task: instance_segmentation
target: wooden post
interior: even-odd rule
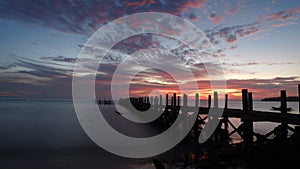
[[[173,106],[176,106],[176,93],[173,93]]]
[[[153,96],[151,96],[150,99],[150,104],[153,105]]]
[[[253,141],[253,125],[252,121],[247,119],[248,117],[249,112],[248,91],[247,89],[242,89],[242,99],[243,107],[243,111],[246,117],[243,119],[244,123],[244,127],[243,134],[244,134],[243,138],[246,145],[247,146],[249,146]]]
[[[228,111],[228,94],[225,94],[225,112],[227,115]],[[224,126],[225,130],[229,131],[228,130],[228,117],[224,117]]]
[[[168,106],[168,101],[169,103],[168,98],[168,94],[166,94],[166,106]]]
[[[211,108],[211,95],[209,95],[208,98],[208,108]]]
[[[183,106],[187,106],[188,98],[187,100],[187,95],[185,93],[183,96]]]
[[[147,98],[147,104],[149,104],[150,103],[149,98],[148,96]]]
[[[158,105],[158,98],[159,97],[155,96],[154,101],[154,105]]]
[[[249,112],[253,111],[253,101],[252,92],[249,92],[248,95],[248,99],[249,99],[248,103],[249,107]]]
[[[253,121],[248,119],[247,118],[246,123],[249,123],[245,126],[248,128],[249,134],[249,140],[252,145],[253,142],[253,131],[254,133],[253,129],[254,131],[253,125]],[[249,92],[248,95],[248,109],[247,113],[251,115],[251,113],[253,110],[253,101],[252,92]]]
[[[219,133],[221,125],[220,127],[219,123],[214,133],[215,142],[218,143],[219,143]],[[216,108],[217,110],[218,106],[218,92],[214,92],[214,108]],[[213,115],[213,118],[219,118],[217,116]]]
[[[177,103],[178,101],[177,105],[180,106],[180,96],[177,96]]]
[[[287,113],[287,103],[286,92],[285,90],[281,90],[281,111],[282,115],[286,115]],[[288,128],[288,124],[286,122],[284,117],[284,120],[281,125],[282,127],[282,141],[287,141]]]
[[[160,104],[162,107],[162,95],[160,95]]]
[[[199,94],[197,92],[195,95],[195,107],[197,107],[198,109],[199,105]],[[196,113],[198,113],[197,111]]]
[[[298,105],[299,115],[300,113],[300,84],[298,84]]]
[[[218,108],[218,92],[214,92],[214,108]]]
[[[246,89],[242,89],[242,101],[243,111],[246,112],[248,111],[248,99],[247,98],[248,94],[248,90]]]

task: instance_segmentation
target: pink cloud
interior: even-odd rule
[[[276,13],[271,14],[263,16],[259,18],[258,19],[258,20],[263,21],[273,22],[276,21],[284,21],[293,19],[295,14],[299,14],[300,12],[300,7],[295,7],[297,8],[291,8],[287,10],[278,12]]]
[[[298,23],[296,22],[288,22],[284,23],[274,24],[271,26],[276,27],[278,28],[287,26],[291,25],[295,25]]]
[[[208,17],[214,24],[218,24],[222,22],[224,19],[224,15],[222,15],[218,16],[218,15],[214,13],[212,14]]]

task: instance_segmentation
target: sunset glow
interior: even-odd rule
[[[0,4],[0,33],[1,37],[0,54],[1,59],[0,66],[0,97],[38,98],[71,98],[71,84],[75,62],[99,62],[90,58],[82,59],[77,58],[81,49],[89,37],[97,30],[106,24],[120,17],[139,12],[161,12],[175,15],[187,20],[203,31],[215,48],[212,54],[220,60],[225,73],[227,91],[219,94],[229,94],[229,99],[241,99],[241,89],[246,88],[253,93],[255,99],[277,96],[279,90],[286,89],[288,95],[296,95],[296,86],[300,81],[299,57],[300,31],[299,21],[300,15],[300,2],[295,0],[289,1],[276,0],[260,1],[213,1],[199,0],[175,1],[155,0],[131,1],[109,0],[96,2],[88,1],[81,2],[77,1],[67,1],[54,3],[23,1],[19,3],[15,1],[5,1]],[[210,78],[207,71],[217,73],[220,69],[212,64],[208,67],[203,67],[203,63],[181,65],[174,62],[178,68],[176,73],[186,79],[177,81],[157,71],[149,70],[141,74],[131,81],[132,88],[130,93],[134,95],[150,94],[152,90],[157,89],[163,94],[176,92],[180,95],[184,93],[193,98],[195,92],[188,90],[178,91],[177,84],[183,84],[198,83],[201,100],[219,89],[211,89]],[[171,49],[179,57],[186,56],[197,57],[178,41],[159,35],[144,34],[128,38],[115,45],[108,55],[111,60],[99,66],[96,82],[97,96],[102,97],[109,97],[110,81],[119,61],[142,49],[152,48]],[[188,76],[180,71],[187,67],[192,68],[195,77]],[[90,76],[89,72],[83,72],[75,76]],[[171,59],[166,59],[161,62],[168,64],[172,63]],[[129,72],[135,68],[137,67],[128,67]],[[147,57],[139,53],[137,57]]]

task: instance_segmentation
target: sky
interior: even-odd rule
[[[27,0],[20,1],[14,0],[1,0],[0,6],[0,97],[40,98],[47,99],[57,99],[72,98],[72,79],[75,62],[95,62],[97,58],[78,58],[81,50],[89,38],[99,29],[118,18],[141,12],[158,12],[170,14],[183,18],[192,23],[204,33],[214,47],[214,53],[222,65],[226,82],[226,91],[232,99],[240,99],[241,89],[246,88],[253,93],[255,99],[267,97],[279,96],[280,90],[286,90],[289,96],[297,95],[297,84],[300,84],[300,56],[299,52],[300,36],[300,0],[267,0],[263,1],[255,0],[188,0],[184,1],[150,0],[123,0],[81,1],[69,0],[61,1],[55,0],[51,1]],[[163,65],[173,63],[180,68],[174,72],[182,78],[180,81],[166,72],[144,66],[144,70],[135,75],[130,84],[130,95],[143,95],[151,93],[155,88],[162,93],[175,92],[193,94],[187,88],[179,92],[178,83],[187,84],[196,82],[199,87],[198,91],[203,99],[213,92],[210,79],[207,72],[219,73],[221,68],[212,64],[205,68],[198,58],[202,56],[193,56],[195,62],[186,62],[181,63],[179,58],[189,55],[189,50],[177,40],[160,35],[148,34],[143,34],[128,38],[115,45],[107,57],[111,59],[102,64],[99,68],[96,80],[96,91],[98,97],[109,97],[112,77],[116,69],[124,57],[130,57],[140,61],[135,66],[141,66],[140,62],[147,62],[155,57],[143,53],[133,54],[138,51],[150,48],[158,48],[167,49],[176,54],[172,57],[161,53],[160,58],[155,58]],[[184,71],[186,65],[192,66],[194,77],[187,76]],[[133,71],[134,66],[127,66],[126,71]],[[123,78],[118,77],[120,84]],[[81,76],[88,76],[86,73]]]

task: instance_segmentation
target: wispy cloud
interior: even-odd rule
[[[60,56],[56,56],[58,57],[41,57],[41,60],[53,61],[57,62],[61,62],[74,63],[77,61],[80,61],[76,58],[68,57]]]
[[[224,17],[224,15],[218,15],[217,13],[213,13],[208,17],[214,24],[218,24],[223,21]]]
[[[190,8],[199,8],[205,4],[206,0],[197,0],[175,1],[168,1],[148,0],[136,1],[128,0],[124,1],[118,0],[94,1],[79,1],[75,0],[57,1],[50,3],[47,1],[37,1],[25,0],[21,2],[17,1],[3,0],[0,5],[0,18],[5,19],[10,19],[33,22],[63,31],[72,32],[88,35],[92,33],[102,25],[119,17],[138,12],[147,12],[151,11],[156,12],[163,12],[178,15]]]
[[[222,40],[228,43],[232,43],[238,40],[238,38],[240,38],[248,36],[255,34],[259,32],[259,27],[258,23],[250,23],[252,24],[237,25],[233,26],[221,27],[215,27],[215,28],[210,30],[206,30],[205,33],[210,39],[212,43],[217,44],[218,44],[220,40]]]
[[[295,7],[297,8],[292,8],[282,11],[275,13],[269,14],[258,18],[259,21],[264,22],[268,22],[281,21],[285,21],[293,19],[295,19],[296,16],[295,15],[300,13],[300,7]]]

